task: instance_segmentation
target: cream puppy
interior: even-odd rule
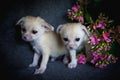
[[[21,25],[21,27],[22,39],[28,42],[30,42],[33,47],[34,51],[35,51],[33,59],[33,62],[28,66],[31,67],[37,66],[40,55],[42,55],[42,59],[41,61],[40,68],[36,69],[35,74],[44,73],[47,67],[47,64],[50,56],[54,58],[59,57],[57,56],[63,55],[67,52],[66,47],[65,49],[63,42],[62,44],[62,40],[61,40],[59,35],[54,31],[54,27],[49,24],[41,18],[39,17],[28,16],[21,18],[17,23],[17,25]]]
[[[76,55],[76,51],[80,51],[82,48],[86,47],[86,52],[90,49],[88,45],[86,45],[87,43],[88,38],[90,35],[89,31],[87,30],[85,26],[80,23],[68,23],[60,25],[59,25],[57,29],[57,33],[60,33],[61,37],[61,39],[62,39],[64,44],[69,51],[71,60],[69,64],[68,65],[69,68],[75,68],[77,65]],[[90,54],[86,55],[89,56],[89,55]]]

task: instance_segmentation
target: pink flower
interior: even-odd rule
[[[96,26],[96,23],[93,27],[94,31],[95,30],[98,28],[104,29],[105,25],[103,22],[99,22]]]
[[[107,51],[109,51],[111,47],[110,46],[106,46],[105,49]]]
[[[95,51],[100,52],[104,49],[103,48],[99,48]]]
[[[96,62],[97,62],[99,58],[95,57],[90,61],[92,64],[96,64]]]
[[[97,60],[92,59],[91,62],[93,64],[95,64]]]
[[[102,64],[98,66],[100,68],[104,68],[108,65],[106,64]]]
[[[105,25],[103,22],[99,22],[97,26],[97,28],[99,28],[104,29]]]
[[[75,20],[79,22],[84,22],[84,17],[82,16],[78,16],[80,17],[76,17]]]
[[[69,10],[67,13],[70,17],[71,13]]]
[[[83,16],[80,16],[78,20],[83,22],[84,20]]]
[[[108,61],[110,61],[112,57],[112,54],[110,54],[107,58]]]
[[[100,41],[104,41],[104,37],[101,35],[100,37]]]
[[[96,24],[95,26],[94,24],[93,29],[96,30],[97,28]]]
[[[98,39],[94,36],[92,35],[90,38],[91,41],[93,45],[99,44],[98,43]]]
[[[78,4],[77,6],[73,6],[72,9],[74,12],[77,12],[80,7]]]
[[[107,38],[109,37],[109,35],[106,31],[105,33],[104,31],[103,36],[106,42],[111,42],[111,39]]]
[[[91,63],[95,64],[98,60],[100,55],[95,52],[91,52],[92,57],[93,55],[93,60],[92,58]]]
[[[83,64],[85,64],[86,60],[86,59],[85,55],[80,55],[78,59],[78,63]]]
[[[103,60],[105,60],[107,56],[108,55],[103,54],[101,56],[100,54],[100,59]]]
[[[71,16],[73,19],[77,16],[75,14],[71,14]]]

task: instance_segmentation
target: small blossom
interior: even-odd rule
[[[103,36],[106,42],[111,42],[111,39],[107,38],[109,37],[109,33],[105,32],[104,31]]]
[[[104,37],[102,36],[100,36],[100,41],[104,41]]]
[[[112,57],[112,54],[110,54],[107,58],[108,61],[110,61]]]
[[[69,11],[67,13],[69,17],[71,14],[71,12]]]
[[[92,59],[90,62],[93,64],[94,64],[98,61],[93,59]]]
[[[79,22],[84,22],[84,20],[83,16],[78,16],[80,17],[76,17],[75,20]]]
[[[80,55],[78,59],[78,63],[83,64],[85,64],[86,60],[86,59],[85,55]]]
[[[106,46],[105,49],[107,51],[109,51],[111,47],[110,46]]]
[[[101,60],[105,60],[107,56],[108,55],[102,54],[100,57]]]
[[[105,25],[103,22],[99,22],[97,26],[97,28],[99,28],[104,29]]]
[[[80,7],[78,4],[77,6],[73,6],[72,9],[74,12],[77,12]]]
[[[94,24],[93,29],[96,30],[97,28],[96,24],[95,26]]]
[[[83,22],[84,20],[83,16],[80,16],[78,20]]]
[[[99,58],[99,54],[96,53],[98,52],[92,52],[90,53],[93,57],[93,60],[92,58],[91,63],[95,64],[98,60]]]
[[[100,52],[104,49],[103,48],[99,48],[95,51]]]
[[[97,59],[99,58],[99,54],[97,52],[93,52],[92,55],[94,57]]]
[[[107,66],[107,64],[103,64],[99,65],[99,68],[103,68]]]
[[[98,39],[94,36],[92,35],[90,38],[91,41],[93,45],[99,44],[98,43]]]

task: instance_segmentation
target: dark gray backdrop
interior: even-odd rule
[[[50,62],[49,60],[48,66],[46,72],[42,75],[33,75],[35,69],[39,67],[33,68],[28,68],[28,65],[32,62],[33,52],[29,44],[23,41],[20,36],[20,32],[19,27],[16,27],[15,25],[18,20],[22,17],[29,15],[36,16],[40,16],[56,28],[58,25],[66,22],[70,22],[72,21],[68,20],[66,15],[67,9],[74,5],[74,0],[5,0],[0,2],[0,80],[8,80],[6,79],[13,80],[116,80],[114,79],[119,80],[120,78],[119,73],[120,75],[120,63],[119,59],[117,63],[108,65],[106,68],[102,69],[95,68],[93,65],[89,64],[81,65],[79,64],[76,69],[68,69],[66,65],[64,65],[61,61],[61,59],[54,62]],[[118,1],[114,2],[111,0],[107,0],[105,1],[103,0],[100,5],[95,7],[93,3],[91,3],[90,7],[88,7],[91,14],[95,19],[96,17],[100,11],[104,11],[109,15],[116,21],[116,24],[119,24],[120,18],[117,6],[118,6],[117,2]],[[119,45],[117,45],[116,54],[118,56],[120,56],[119,53],[120,55]]]

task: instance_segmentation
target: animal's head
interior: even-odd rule
[[[71,50],[69,49],[77,49],[80,45],[81,43],[82,45],[82,41],[83,43],[86,39],[86,38],[89,34],[87,30],[84,25],[83,25],[79,23],[66,23],[68,24],[63,24],[58,26],[57,31],[57,33],[59,33],[64,43],[67,48],[67,49]]]
[[[20,25],[21,27],[21,29],[22,39],[26,41],[32,41],[38,38],[44,34],[46,32],[55,30],[53,29],[55,28],[46,22],[41,18],[40,17],[26,16],[27,17],[22,17],[17,23],[16,25]]]

